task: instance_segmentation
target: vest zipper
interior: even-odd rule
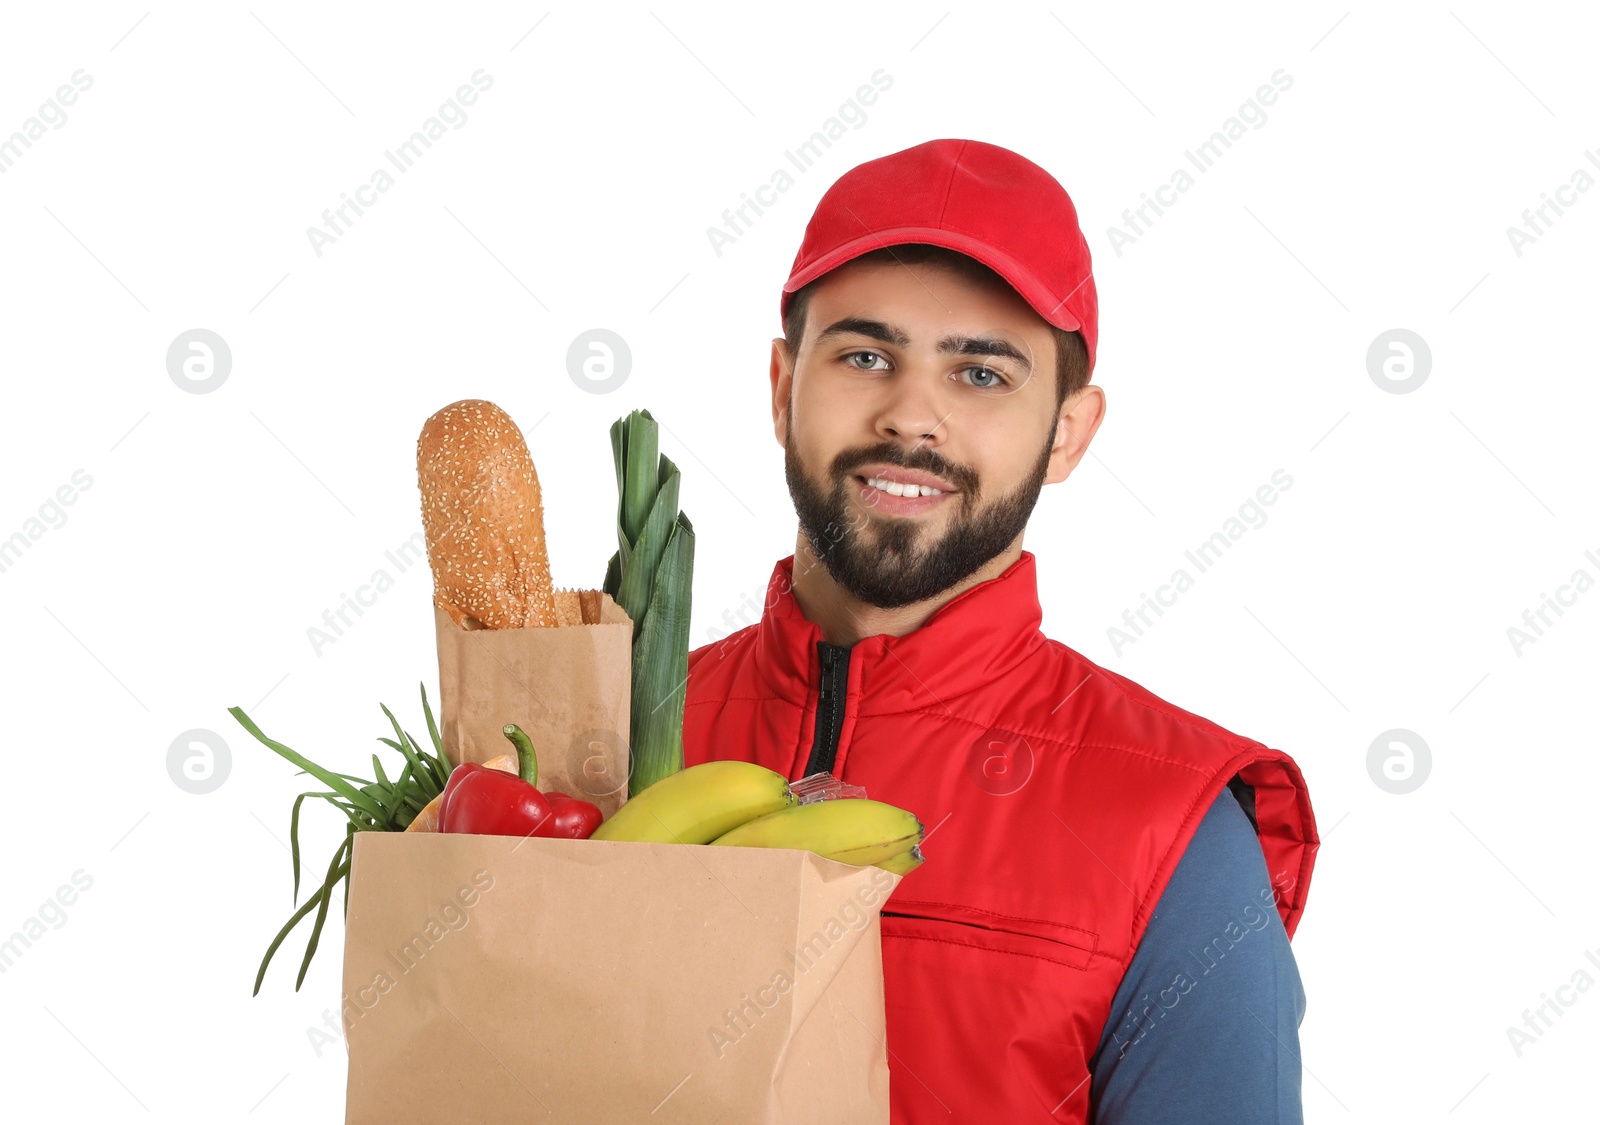
[[[814,741],[809,760],[802,777],[821,772],[832,773],[842,726],[845,698],[847,690],[850,647],[818,641],[817,646],[821,669],[821,675]]]

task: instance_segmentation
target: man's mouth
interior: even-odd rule
[[[856,476],[856,480],[872,488],[889,495],[910,497],[921,496],[940,495],[950,490],[936,488],[926,485],[919,485],[908,482],[895,481],[880,477],[868,477]]]
[[[853,475],[851,479],[855,484],[858,497],[868,506],[886,514],[914,514],[935,509],[954,493],[929,486],[903,483],[884,478]]]

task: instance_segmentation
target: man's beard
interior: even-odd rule
[[[961,582],[1002,553],[1022,533],[1035,506],[1048,470],[1053,431],[1022,484],[1012,493],[974,513],[972,509],[978,483],[971,470],[952,464],[922,445],[908,455],[895,443],[849,450],[837,455],[827,473],[834,486],[826,492],[806,477],[797,455],[790,407],[785,450],[785,474],[802,531],[835,582],[862,602],[883,609],[897,608],[930,599]],[[916,547],[925,517],[863,515],[852,519],[849,490],[863,487],[850,476],[856,468],[877,462],[926,471],[952,483],[959,490],[942,503],[956,506],[945,534],[925,548]],[[869,521],[874,530],[863,531]]]

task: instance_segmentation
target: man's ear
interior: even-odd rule
[[[786,339],[781,336],[773,339],[770,373],[772,392],[772,411],[775,435],[781,448],[785,443],[788,422],[787,415],[793,372],[792,358],[789,354]]]
[[[1063,402],[1061,412],[1058,418],[1045,483],[1055,483],[1064,480],[1077,466],[1104,417],[1105,409],[1105,397],[1103,389],[1093,384],[1089,384]]]

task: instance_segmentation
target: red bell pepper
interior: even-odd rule
[[[587,839],[603,820],[603,815],[598,807],[592,803],[560,792],[545,793],[551,804],[552,812],[550,819],[536,831],[534,835],[574,839]]]
[[[596,829],[604,816],[595,804],[558,792],[546,794],[537,789],[537,758],[530,739],[516,724],[507,724],[502,731],[517,749],[519,772],[516,776],[473,763],[462,763],[452,771],[440,799],[439,828],[443,832],[584,839]]]
[[[537,788],[537,761],[533,746],[525,733],[514,724],[507,724],[502,731],[517,749],[519,772],[516,776],[474,763],[461,763],[452,771],[443,791],[439,812],[439,830],[445,832],[517,836],[536,835],[550,820],[552,812],[550,801]]]
[[[453,770],[444,789],[439,812],[439,831],[512,836],[536,835],[540,827],[548,822],[552,814],[551,804],[541,792],[514,775],[474,763],[462,763]]]

